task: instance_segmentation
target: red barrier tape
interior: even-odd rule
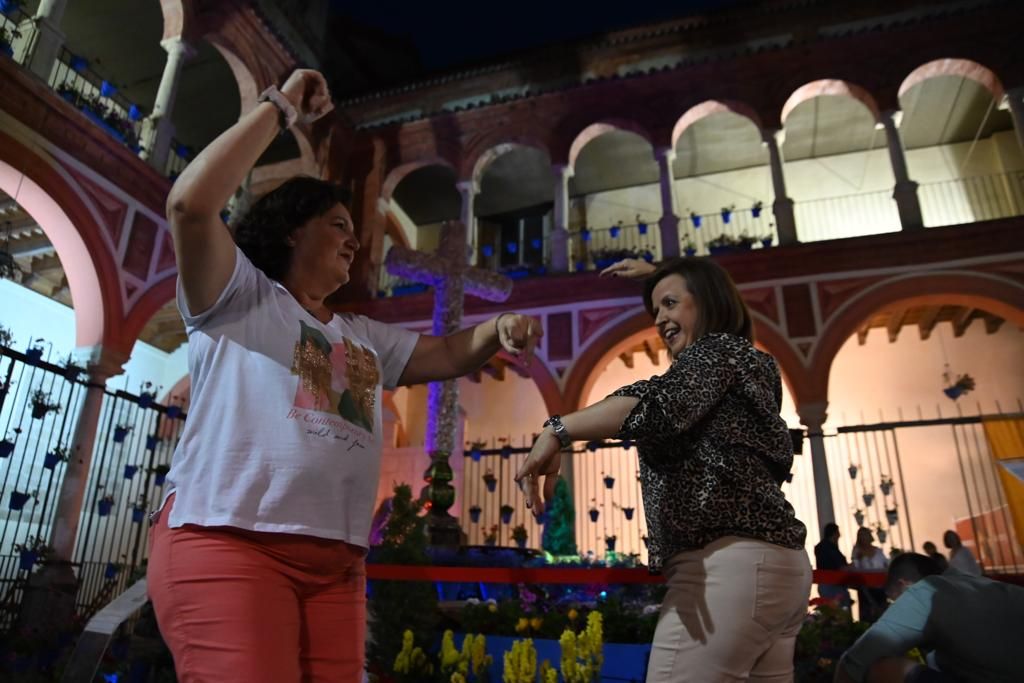
[[[554,584],[646,584],[663,583],[664,576],[654,575],[644,568],[483,568],[368,564],[367,577],[372,580],[436,581],[459,583]],[[886,574],[856,572],[815,570],[813,582],[819,584],[878,587],[884,586]]]

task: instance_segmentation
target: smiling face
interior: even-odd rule
[[[697,302],[687,288],[685,279],[680,274],[670,274],[660,280],[655,286],[651,295],[651,304],[655,319],[655,325],[671,356],[676,357],[697,339],[695,337],[699,314]]]
[[[350,214],[344,205],[338,203],[321,216],[316,216],[290,234],[289,243],[292,247],[291,269],[300,271],[305,279],[316,283],[328,293],[332,292],[348,282],[350,277],[350,269],[359,246]]]

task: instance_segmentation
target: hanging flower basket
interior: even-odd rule
[[[99,499],[97,502],[98,514],[102,517],[108,516],[113,508],[113,500],[110,496]]]
[[[865,519],[863,511],[858,510],[854,512],[854,517],[858,527],[863,526],[864,519]]]
[[[146,441],[146,450],[150,451],[154,451],[161,440],[158,436],[154,435],[148,435]]]
[[[512,453],[512,449],[510,445],[506,445],[501,448],[500,453],[502,459],[508,460]]]
[[[763,202],[759,201],[753,205],[751,209],[751,213],[753,218],[759,218],[761,214],[763,206]]]
[[[586,446],[587,450],[590,452],[596,452],[600,446],[600,441],[589,441]]]
[[[646,235],[648,231],[648,224],[640,221],[637,225],[639,235]]]
[[[26,350],[25,355],[27,363],[34,365],[42,360],[43,348],[41,347],[33,347]]]
[[[696,248],[692,246],[688,246],[684,248],[684,252],[685,256],[690,257],[694,257],[697,252]]]
[[[473,505],[469,510],[470,518],[472,523],[478,523],[481,515],[482,509],[478,506]]]
[[[617,537],[615,536],[607,536],[605,538],[606,548],[607,552],[615,552],[616,547]]]
[[[492,493],[496,490],[496,485],[497,481],[493,474],[487,473],[482,477],[488,491]]]
[[[893,488],[893,481],[888,478],[883,478],[880,483],[879,486],[884,496],[888,496],[891,492]]]
[[[25,571],[31,571],[38,559],[38,554],[33,550],[22,550],[19,554],[19,569]]]
[[[851,479],[856,479],[857,474],[859,469],[857,465],[851,464],[848,468],[849,475]]]
[[[156,398],[154,393],[142,392],[139,397],[138,403],[141,408],[146,409],[152,406]]]
[[[609,233],[611,238],[616,239],[619,237],[621,230],[620,226],[610,227]]]
[[[690,217],[692,223],[695,229],[699,229],[701,226],[702,220],[701,216],[691,212]]]
[[[11,456],[15,448],[15,443],[7,439],[0,441],[0,458],[6,458]]]
[[[104,573],[104,578],[107,580],[112,580],[116,578],[122,568],[119,564],[108,562],[105,568]]]
[[[157,465],[151,470],[154,475],[154,484],[161,487],[165,482],[167,474],[170,468],[166,465]]]
[[[633,443],[632,441],[627,439],[621,442],[621,447],[625,450],[629,450],[633,447]]]
[[[473,448],[470,452],[471,459],[475,462],[479,462],[482,456],[481,448]]]
[[[873,502],[875,497],[873,493],[863,493],[862,498],[866,507],[870,507]]]
[[[63,448],[57,448],[46,453],[44,456],[43,468],[53,471],[57,464],[67,459],[67,456]]]
[[[876,530],[876,535],[879,543],[885,543],[887,539],[887,535],[888,533],[886,529],[879,526]]]
[[[622,510],[627,521],[628,520],[632,520],[634,515],[635,511],[633,507],[623,507]]]
[[[138,471],[138,465],[125,465],[124,467],[123,474],[125,479],[131,480]]]
[[[887,520],[890,525],[894,525],[898,523],[898,512],[897,508],[886,509],[886,516]]]
[[[145,508],[141,506],[133,506],[131,518],[133,523],[140,523],[144,520],[145,516]]]
[[[520,524],[514,527],[511,534],[512,539],[520,549],[525,549],[528,538],[528,535],[525,526]]]
[[[606,476],[602,478],[607,489],[613,489],[615,482],[615,478],[611,476]]]
[[[761,244],[763,248],[770,248],[773,243],[773,236],[769,236],[761,239]]]
[[[507,524],[511,523],[512,516],[514,512],[514,508],[506,504],[501,506],[500,511],[500,516],[502,523]]]
[[[16,490],[11,492],[9,500],[9,510],[16,511],[22,510],[24,506],[32,496],[30,493],[24,493]]]
[[[731,223],[732,207],[723,207],[720,212],[723,223],[727,224]]]
[[[599,510],[595,508],[589,509],[589,514],[591,521],[596,523],[599,517]]]
[[[128,435],[132,428],[124,426],[115,426],[113,436],[113,441],[116,443],[123,443]]]

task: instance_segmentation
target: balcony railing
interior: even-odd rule
[[[919,185],[918,194],[925,225],[931,227],[962,224],[1024,215],[1024,170],[1007,173],[968,177]],[[795,202],[794,209],[798,240],[802,242],[849,238],[898,231],[902,228],[892,189],[881,191]],[[777,228],[770,207],[755,207],[682,217],[679,224],[680,253],[702,256],[731,251],[769,248],[778,244]],[[569,258],[571,271],[601,269],[618,259],[630,256],[658,261],[662,256],[659,225],[653,223],[616,224],[610,227],[570,231]],[[525,261],[509,274],[515,277],[545,274],[550,266],[550,247],[545,236],[543,248],[534,250],[537,263]],[[380,296],[421,291],[426,288],[399,281],[382,270],[378,288]]]

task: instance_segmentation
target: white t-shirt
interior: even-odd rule
[[[888,565],[888,560],[883,550],[879,548],[876,548],[870,557],[858,557],[854,559],[852,564],[856,570],[863,571],[883,571],[887,569]]]
[[[210,309],[196,316],[189,314],[179,281],[177,301],[189,339],[189,368],[192,380],[190,410],[167,477],[164,500],[173,492],[176,496],[168,525],[230,526],[255,531],[303,534],[367,546],[380,469],[382,387],[394,388],[418,340],[418,334],[352,314],[335,315],[329,324],[323,324],[306,311],[282,285],[268,278],[236,247],[236,267],[222,294]]]
[[[949,566],[965,574],[976,576],[982,576],[982,570],[970,550],[963,546],[951,551],[949,562]]]

